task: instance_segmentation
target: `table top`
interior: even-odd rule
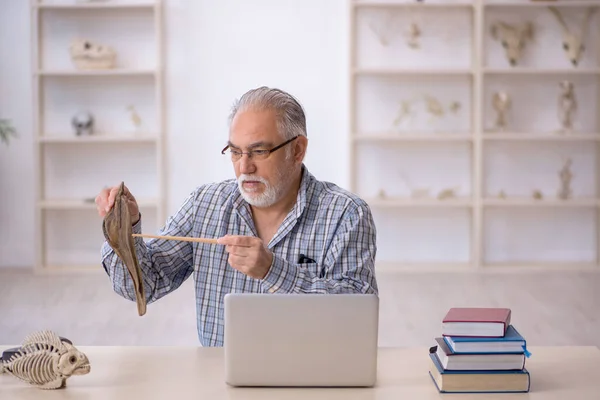
[[[172,394],[177,400],[226,399],[232,400],[275,399],[281,400],[298,399],[390,400],[407,399],[419,400],[449,398],[453,400],[472,399],[578,399],[600,399],[600,349],[596,347],[530,347],[532,355],[525,363],[531,375],[530,393],[514,394],[439,394],[428,374],[429,361],[428,348],[380,348],[378,355],[378,381],[374,388],[238,388],[227,385],[224,380],[224,348],[180,347],[96,347],[76,346],[90,358],[91,372],[84,376],[73,376],[68,379],[66,388],[43,392],[7,374],[0,375],[0,399],[24,400],[31,399],[58,399],[113,400],[138,398],[146,400],[165,399]],[[1,351],[12,346],[0,346]]]

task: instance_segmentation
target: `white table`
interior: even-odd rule
[[[44,391],[26,384],[7,374],[0,375],[0,400],[50,399],[122,400],[139,399],[144,400],[173,398],[178,400],[253,399],[259,400],[274,399],[382,400],[469,399],[513,399],[600,400],[600,350],[596,347],[531,347],[532,357],[526,360],[526,366],[531,374],[531,391],[527,394],[439,394],[428,374],[429,359],[428,348],[381,348],[379,353],[378,382],[375,388],[237,388],[228,386],[224,381],[223,348],[179,347],[93,347],[77,346],[90,358],[91,372],[84,376],[74,376],[68,379],[66,388],[52,391]],[[0,346],[1,351],[14,346]]]

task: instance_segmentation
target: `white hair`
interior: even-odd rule
[[[263,86],[246,92],[241,98],[236,100],[233,105],[229,117],[229,124],[231,124],[236,114],[240,111],[248,109],[261,110],[268,109],[276,111],[278,132],[284,140],[288,140],[298,135],[307,136],[305,112],[299,102],[290,94],[282,90]]]

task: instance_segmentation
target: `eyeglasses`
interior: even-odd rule
[[[240,160],[243,154],[247,154],[250,159],[261,160],[268,158],[270,154],[283,147],[298,138],[298,136],[296,136],[290,139],[279,145],[270,149],[254,149],[247,152],[243,152],[239,150],[234,149],[230,149],[228,144],[221,152],[221,154],[225,154],[228,149],[231,155],[231,159],[234,161]]]

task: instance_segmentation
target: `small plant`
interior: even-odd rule
[[[0,119],[0,140],[6,144],[8,147],[9,141],[9,139],[11,136],[16,138],[17,136],[15,128],[11,125],[10,121],[5,119]]]

